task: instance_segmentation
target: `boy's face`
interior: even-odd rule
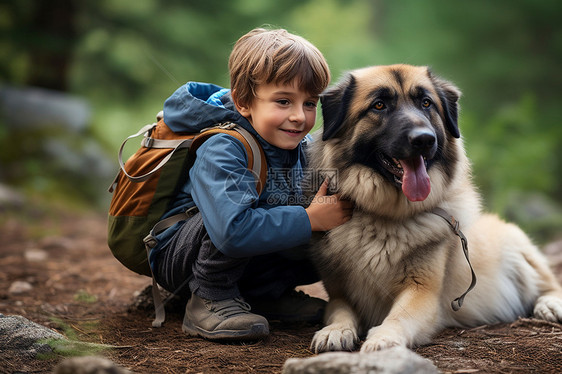
[[[318,98],[298,89],[297,84],[287,85],[266,84],[257,86],[256,95],[249,107],[237,107],[240,113],[247,118],[259,135],[269,143],[279,148],[289,150],[296,148],[305,135],[312,129],[315,123]]]

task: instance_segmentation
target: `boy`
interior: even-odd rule
[[[155,277],[159,284],[173,293],[189,296],[182,329],[190,335],[219,340],[263,339],[269,332],[268,321],[264,316],[286,320],[312,320],[320,318],[324,302],[295,292],[294,286],[316,282],[318,278],[312,265],[306,258],[306,247],[312,232],[329,230],[347,221],[351,215],[351,205],[336,195],[326,197],[327,183],[323,184],[315,199],[308,208],[288,203],[302,201],[301,181],[303,177],[304,154],[302,141],[314,125],[319,94],[327,87],[330,77],[328,65],[320,52],[309,42],[284,30],[255,29],[240,38],[235,45],[229,60],[231,90],[208,84],[190,82],[178,89],[164,104],[164,121],[170,127],[203,128],[226,122],[233,122],[254,134],[265,152],[269,169],[266,187],[258,196],[253,175],[248,171],[246,153],[241,143],[227,134],[214,135],[199,147],[188,180],[179,192],[172,208],[163,218],[194,208],[199,211],[189,219],[173,226],[157,237],[159,244],[151,251],[150,260]],[[245,300],[253,304],[253,314]]]

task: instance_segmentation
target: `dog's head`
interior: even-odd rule
[[[423,201],[429,196],[431,187],[429,172],[436,164],[440,164],[440,173],[453,173],[446,164],[453,160],[444,160],[455,156],[447,153],[446,146],[460,136],[457,120],[460,92],[454,85],[435,76],[425,67],[417,67],[406,65],[393,65],[371,67],[354,71],[348,74],[338,83],[323,93],[321,97],[324,126],[322,137],[323,141],[334,142],[344,140],[353,147],[342,146],[342,157],[346,158],[347,167],[358,164],[372,169],[404,194],[411,201]]]

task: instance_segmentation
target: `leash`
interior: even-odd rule
[[[466,238],[462,232],[459,228],[459,223],[454,217],[449,214],[444,210],[440,208],[435,208],[432,213],[444,219],[449,225],[452,229],[455,234],[460,238],[464,254],[467,261],[469,265],[471,271],[472,279],[471,283],[467,290],[460,296],[455,299],[451,302],[451,306],[454,311],[458,311],[461,307],[464,301],[465,296],[473,289],[476,284],[476,276],[473,269],[469,259],[468,246],[468,242]]]

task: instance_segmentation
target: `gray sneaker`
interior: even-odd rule
[[[236,341],[245,340],[255,340],[262,339],[268,336],[269,332],[269,325],[266,318],[256,314],[250,313],[251,307],[240,298],[217,301],[206,300],[193,294],[187,304],[182,329],[183,331],[192,336],[200,336],[212,340],[232,340]]]

